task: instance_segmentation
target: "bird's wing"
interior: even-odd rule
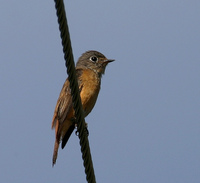
[[[72,101],[71,97],[69,84],[69,80],[67,79],[65,82],[61,91],[58,99],[57,102],[55,109],[53,118],[52,123],[52,128],[55,128],[57,121],[60,124],[62,124],[65,120],[69,112],[72,107]]]

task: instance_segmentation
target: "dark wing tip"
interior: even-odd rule
[[[63,149],[68,141],[68,140],[72,133],[75,127],[75,125],[71,125],[64,136],[62,140],[61,148]]]

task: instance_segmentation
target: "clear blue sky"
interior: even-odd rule
[[[129,0],[125,1],[113,0],[107,1],[77,0],[79,1],[65,1],[65,3],[75,60],[84,52],[91,49],[97,50],[116,61],[108,66],[105,75],[102,79],[102,88],[94,110],[86,119],[90,133],[89,139],[97,182],[111,182],[120,183],[124,182],[143,183],[200,183],[200,177],[200,22],[200,1],[194,0],[189,1],[177,0]],[[54,182],[58,183],[71,182],[86,182],[78,138],[73,134],[64,150],[59,150],[57,165],[53,169],[51,164],[54,140],[54,133],[51,129],[51,122],[58,95],[67,76],[64,62],[55,9],[53,1],[33,1],[11,0],[1,2],[0,15],[1,19],[0,38],[0,146],[0,182],[5,183],[38,182]]]

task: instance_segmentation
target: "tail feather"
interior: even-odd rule
[[[66,144],[75,127],[75,125],[69,120],[67,120],[62,124],[61,125],[57,119],[54,119],[52,125],[53,128],[55,128],[55,139],[56,137],[55,141],[53,154],[52,163],[53,167],[55,164],[57,159],[59,146],[61,140],[62,140],[62,144],[61,146],[63,149]]]
[[[56,162],[58,151],[59,146],[59,142],[56,138],[54,146],[53,158],[52,161],[52,166],[54,166]]]

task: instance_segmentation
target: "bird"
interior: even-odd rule
[[[82,54],[78,60],[75,67],[80,96],[84,114],[84,118],[91,112],[95,104],[100,90],[101,84],[101,80],[102,76],[105,72],[106,66],[110,63],[114,61],[114,59],[108,59],[101,53],[97,51],[91,50]],[[54,112],[52,123],[52,129],[55,129],[55,141],[53,153],[52,164],[54,166],[56,162],[58,154],[59,145],[62,140],[61,148],[63,149],[68,141],[68,140],[75,128],[75,122],[74,124],[75,116],[75,112],[74,112],[72,100],[69,80],[67,78],[63,85],[62,89],[58,98],[56,106]]]

